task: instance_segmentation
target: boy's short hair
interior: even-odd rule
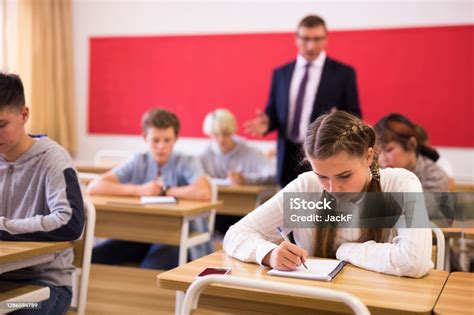
[[[0,73],[0,111],[7,107],[11,107],[19,109],[25,105],[25,98],[23,85],[21,80],[19,76],[15,74]]]
[[[180,129],[180,123],[178,117],[173,113],[163,109],[158,108],[156,109],[152,109],[146,112],[145,113],[142,118],[142,129],[145,134],[147,132],[148,128],[153,127],[160,129],[166,129],[172,127],[174,131],[176,136],[178,136]]]

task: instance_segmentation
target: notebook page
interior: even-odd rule
[[[308,269],[301,265],[294,271],[284,271],[273,269],[268,272],[269,275],[276,276],[291,277],[296,278],[316,280],[327,281],[331,281],[333,277],[337,274],[338,269],[342,268],[345,263],[339,260],[327,259],[307,259],[305,263]]]

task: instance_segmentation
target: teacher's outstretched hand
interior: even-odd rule
[[[244,128],[245,132],[253,136],[262,136],[268,131],[270,123],[269,118],[265,113],[259,110],[257,110],[255,119],[247,121],[244,124]]]

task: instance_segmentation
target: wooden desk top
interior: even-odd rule
[[[434,310],[435,314],[473,314],[474,310],[474,273],[460,272],[454,272],[450,274]]]
[[[179,200],[177,204],[144,205],[140,205],[140,198],[136,197],[103,196],[92,196],[91,199],[94,205],[98,211],[120,212],[129,213],[131,212],[139,214],[178,216],[187,216],[197,214],[222,206],[222,202],[219,201],[215,202],[195,201],[185,200]]]
[[[453,223],[452,227],[447,228],[443,228],[441,229],[445,235],[445,236],[452,237],[459,237],[463,233],[466,238],[474,238],[474,221],[471,220],[462,222],[457,221]]]
[[[10,263],[15,261],[22,260],[54,252],[58,252],[73,247],[73,244],[70,242],[27,242],[5,241],[0,241],[0,264]]]
[[[443,228],[442,230],[445,235],[450,236],[461,236],[462,232],[463,233],[466,238],[474,238],[474,228]]]
[[[90,173],[94,173],[99,174],[107,172],[116,166],[120,164],[121,163],[112,163],[114,162],[106,163],[95,163],[91,161],[82,161],[76,160],[75,162],[74,160],[74,165],[78,172]]]
[[[268,270],[256,264],[244,263],[232,258],[223,252],[220,251],[158,275],[157,285],[161,288],[181,291],[185,291],[192,282],[194,277],[205,268],[209,266],[223,266],[232,268],[232,275],[242,277],[248,277],[281,283],[291,283],[328,288],[349,292],[360,298],[371,311],[386,314],[410,313],[415,314],[431,314],[439,295],[448,276],[446,271],[431,270],[428,275],[420,279],[392,276],[374,272],[355,267],[351,265],[346,265],[339,275],[332,282],[325,282],[278,277],[273,277],[266,274]],[[221,297],[225,296],[252,301],[265,302],[283,305],[289,305],[293,307],[322,308],[334,310],[334,302],[320,301],[299,297],[288,299],[281,294],[258,291],[250,289],[233,289],[227,286],[216,285],[205,291],[207,294]]]
[[[218,188],[218,192],[221,193],[243,194],[258,195],[262,193],[263,192],[271,191],[276,192],[277,190],[277,186],[273,185],[231,185],[229,186],[219,186]]]
[[[456,192],[474,192],[474,182],[455,182],[455,183],[453,191]]]

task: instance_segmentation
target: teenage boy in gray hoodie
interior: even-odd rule
[[[29,110],[26,106],[22,82],[17,75],[0,73],[0,240],[15,241],[71,241],[79,238],[83,230],[84,222],[84,214],[83,201],[77,176],[68,153],[60,146],[49,138],[30,136],[25,131],[25,125],[29,117]],[[58,253],[53,261],[35,266],[1,274],[0,278],[50,287],[50,298],[41,304],[41,310],[19,310],[13,314],[64,314],[70,306],[72,294],[73,250],[69,249]]]

